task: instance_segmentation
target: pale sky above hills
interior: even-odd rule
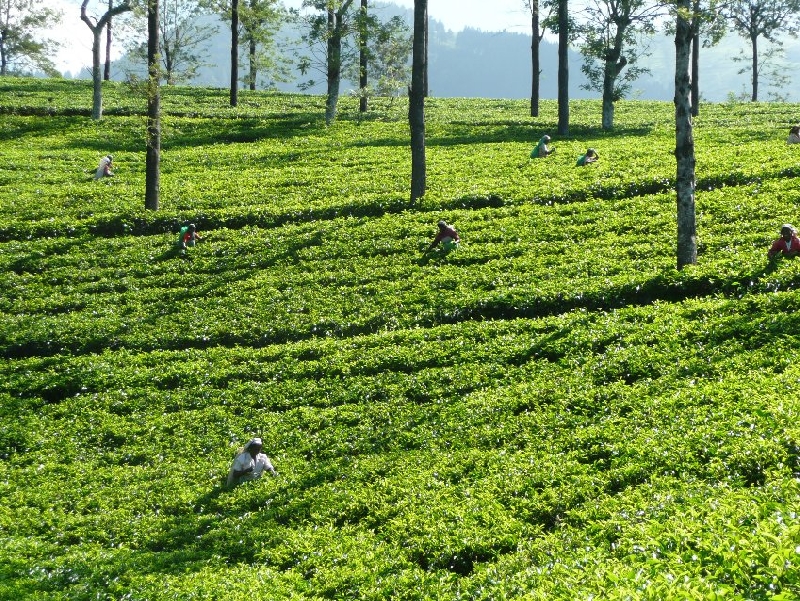
[[[523,0],[428,0],[430,18],[442,23],[446,29],[456,32],[469,28],[490,32],[504,31],[530,35],[530,16]],[[56,66],[62,71],[88,78],[91,61],[91,34],[87,26],[80,21],[80,0],[51,0],[50,4],[63,10],[62,24],[52,29],[51,37],[62,42],[63,47],[56,60]],[[743,94],[748,91],[748,84],[736,72],[740,66],[730,59],[748,45],[738,35],[727,35],[720,47],[702,50],[704,60],[701,60],[701,85],[709,86],[704,96],[716,100],[724,99],[724,95],[730,92]],[[663,73],[668,80],[672,78],[674,51],[662,56],[652,56],[644,62],[656,73]],[[800,63],[800,42],[788,38],[785,46],[788,56],[784,68],[784,72],[794,72]],[[370,0],[370,6],[376,8],[390,3],[413,9],[414,0]],[[107,5],[106,0],[90,0],[89,12],[102,13]],[[795,92],[789,87],[779,91],[790,101],[796,101]],[[282,0],[288,8],[300,8],[303,0]],[[767,81],[762,78],[761,99],[768,99]],[[708,68],[703,72],[702,64],[714,64],[715,69]],[[570,7],[581,5],[581,0],[573,0]],[[119,43],[115,48],[117,53],[122,52],[123,48]]]
[[[446,28],[455,31],[460,31],[466,28],[473,28],[485,31],[527,31],[530,27],[530,18],[522,0],[428,0],[428,16],[443,23]],[[395,4],[413,9],[414,4],[413,0],[391,0]],[[285,0],[284,4],[290,7],[298,7],[302,4],[302,0]],[[371,4],[377,4],[380,0],[371,0]]]
[[[448,30],[459,31],[468,28],[480,29],[484,31],[511,31],[528,33],[530,18],[522,0],[429,0],[429,17],[441,21]],[[62,24],[53,30],[52,37],[62,42],[64,46],[58,56],[57,68],[74,73],[91,64],[91,47],[92,37],[89,29],[80,19],[80,8],[81,0],[55,0],[52,4],[62,9],[64,15]],[[95,11],[100,13],[107,3],[94,0],[89,5],[89,12]],[[395,4],[411,8],[415,5],[413,0],[391,0]],[[283,0],[286,6],[292,8],[300,7],[302,0]],[[377,4],[380,0],[371,0],[370,4]]]

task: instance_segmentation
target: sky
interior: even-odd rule
[[[429,18],[442,22],[446,28],[455,31],[460,31],[466,28],[480,29],[484,31],[524,31],[526,27],[530,29],[530,21],[529,12],[525,9],[523,0],[428,0],[428,12]],[[413,0],[390,0],[395,4],[413,9],[414,4]],[[303,0],[284,0],[285,6],[299,6]],[[370,0],[370,3],[378,4],[381,0]]]
[[[479,29],[485,31],[510,31],[528,33],[530,26],[530,18],[522,0],[428,0],[428,9],[429,17],[443,23],[445,28],[457,32],[467,28]],[[91,48],[92,36],[90,30],[80,19],[80,8],[81,0],[54,0],[52,4],[60,7],[63,12],[63,22],[52,30],[51,37],[61,42],[63,46],[56,59],[56,66],[62,71],[77,73],[91,64]],[[92,0],[88,6],[90,15],[93,10],[100,14],[108,3]],[[411,8],[415,5],[413,0],[390,0],[395,4]],[[299,7],[303,0],[283,0],[286,7]],[[380,0],[369,0],[377,5]]]

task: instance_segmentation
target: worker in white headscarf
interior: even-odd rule
[[[96,180],[105,177],[111,177],[114,175],[112,171],[112,155],[107,155],[102,158],[99,163],[96,171],[94,179]]]
[[[267,455],[262,452],[263,444],[261,438],[254,438],[249,441],[237,455],[234,460],[229,472],[227,480],[227,486],[231,487],[242,482],[256,479],[261,477],[264,471],[269,471],[273,476],[277,476],[277,472],[271,462]]]

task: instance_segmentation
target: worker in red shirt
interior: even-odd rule
[[[434,239],[425,251],[427,253],[441,243],[442,247],[445,251],[450,251],[456,249],[460,241],[459,236],[455,228],[451,225],[447,224],[443,219],[438,222],[438,231]]]
[[[796,257],[800,251],[800,238],[797,237],[796,232],[792,225],[788,224],[784,224],[781,229],[781,237],[775,240],[768,252],[768,258],[772,259],[778,256],[789,257]]]
[[[182,250],[186,250],[188,246],[194,246],[197,240],[202,240],[203,238],[197,233],[195,224],[191,224],[184,226],[180,229],[178,245]]]

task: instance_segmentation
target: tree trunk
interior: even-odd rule
[[[146,154],[146,175],[145,208],[149,210],[158,210],[159,206],[160,182],[160,145],[161,141],[160,120],[160,75],[159,52],[159,0],[148,0],[148,90],[147,127]]]
[[[752,59],[752,91],[751,102],[758,102],[758,39],[757,35],[751,35]]]
[[[231,0],[231,67],[230,90],[230,106],[235,108],[238,104],[238,71],[239,37],[238,33],[239,25],[239,21],[238,0]]]
[[[341,76],[341,49],[342,45],[341,32],[341,28],[339,23],[340,17],[332,8],[328,8],[328,31],[327,50],[328,54],[327,65],[327,90],[325,119],[328,126],[335,120],[337,109]]]
[[[106,82],[110,80],[111,56],[112,34],[112,20],[110,17],[106,26],[106,49],[103,78]],[[113,0],[109,0],[108,5],[109,14],[113,7]]]
[[[81,19],[89,28],[93,35],[92,52],[93,105],[92,110],[92,119],[99,120],[102,116],[102,76],[100,68],[100,40],[103,30],[108,25],[110,30],[112,16],[131,10],[131,4],[126,0],[116,7],[112,6],[114,0],[109,0],[109,9],[95,24],[87,13],[87,7],[89,0],[83,0],[81,7]],[[110,53],[110,41],[106,51]],[[3,49],[0,45],[0,55]]]
[[[615,108],[613,98],[613,81],[611,85],[612,89],[610,94],[604,89],[602,101],[602,130],[609,130],[613,129]]]
[[[675,79],[675,105],[677,177],[676,182],[677,204],[677,269],[681,269],[686,265],[697,263],[697,248],[695,202],[695,157],[691,113],[689,67],[692,33],[689,21],[682,16],[682,9],[687,12],[691,9],[690,0],[677,0],[678,12],[675,38],[676,54]]]
[[[540,62],[539,49],[540,45],[539,30],[539,11],[538,0],[531,0],[531,32],[532,36],[531,49],[531,73],[532,77],[531,82],[530,115],[537,118],[539,114],[540,79]]]
[[[257,71],[257,45],[255,39],[250,39],[249,44],[249,77],[248,75],[249,83],[249,88],[252,92],[256,90]]]
[[[693,3],[692,29],[693,33],[692,38],[692,55],[691,59],[692,63],[691,72],[691,100],[692,116],[696,118],[699,114],[699,72],[700,36],[700,0],[694,0]]]
[[[102,117],[102,75],[100,63],[100,48],[102,29],[96,26],[93,31],[92,56],[92,71],[93,89],[92,120],[100,120]]]
[[[602,129],[607,130],[613,129],[614,123],[615,83],[620,74],[627,64],[627,59],[622,54],[625,31],[629,24],[629,20],[620,18],[616,23],[616,32],[614,38],[613,45],[605,51],[602,102]]]
[[[0,29],[0,76],[7,76],[8,66],[8,62],[6,46],[6,42],[8,33],[6,29]]]
[[[427,0],[415,0],[414,7],[414,33],[412,55],[412,80],[409,92],[409,122],[411,134],[411,156],[412,160],[411,183],[411,204],[424,196],[426,188],[425,122],[424,105],[425,100],[424,89],[427,58],[425,38],[427,15]]]
[[[175,55],[174,48],[169,45],[166,41],[162,45],[162,61],[164,65],[164,79],[167,85],[174,85],[175,81],[174,67]]]
[[[361,20],[359,46],[359,78],[360,96],[359,111],[363,113],[367,111],[368,105],[368,100],[366,94],[366,90],[368,83],[367,70],[368,66],[367,51],[368,36],[366,20],[367,20],[368,0],[361,0]]]
[[[428,7],[427,0],[425,1],[424,16],[424,62],[423,85],[423,95],[425,98],[429,97],[429,75],[428,71],[429,59],[429,28]]]
[[[568,0],[559,0],[558,5],[559,38],[558,49],[558,126],[557,130],[559,135],[565,136],[569,134],[569,89],[568,46],[569,42],[568,19]]]

